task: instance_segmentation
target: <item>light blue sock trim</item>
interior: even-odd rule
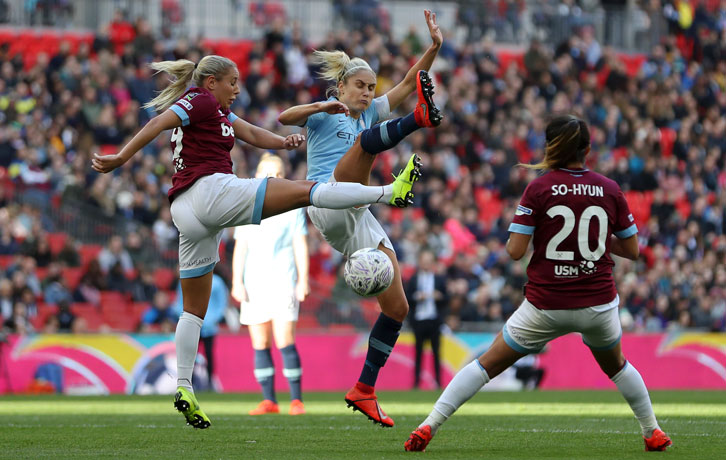
[[[258,188],[256,192],[252,218],[252,224],[259,225],[262,219],[262,214],[266,190],[269,178],[265,178],[262,182]]]
[[[310,204],[314,206],[313,201],[313,196],[314,192],[320,184],[320,182],[317,182],[311,187],[309,195],[310,203]]]
[[[515,341],[508,333],[505,325],[502,330],[504,342],[511,348],[520,353],[525,354],[537,353],[540,350],[534,350],[528,349],[522,346]]]
[[[387,126],[389,122],[389,120],[387,120],[382,123],[381,123],[379,132],[380,132],[381,139],[386,146],[390,146],[391,144],[391,140],[388,134],[388,130]]]
[[[475,361],[479,367],[482,371],[486,372],[486,370],[479,361],[478,359],[475,359]]]
[[[193,278],[202,276],[210,272],[214,269],[216,262],[203,266],[189,269],[180,270],[180,278],[184,279],[189,278]]]
[[[609,350],[613,348],[621,341],[622,335],[622,330],[621,332],[617,339],[613,342],[607,345],[599,347],[595,347],[587,343],[583,336],[583,343],[587,346],[592,350],[597,351],[604,351]]]
[[[169,108],[181,119],[182,123],[182,126],[186,126],[189,125],[190,121],[188,114],[181,108],[179,106],[173,105]]]
[[[388,345],[384,343],[378,339],[372,337],[372,338],[369,339],[370,346],[388,355],[390,355],[393,349],[393,346]]]

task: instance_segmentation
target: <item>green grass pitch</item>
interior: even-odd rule
[[[0,458],[29,460],[42,458],[97,459],[368,459],[424,458],[429,459],[637,459],[663,456],[672,459],[723,459],[726,448],[726,392],[652,392],[654,407],[661,425],[675,443],[666,453],[645,453],[638,426],[627,405],[616,392],[538,392],[482,392],[462,407],[439,432],[425,453],[405,453],[402,446],[410,432],[430,410],[438,392],[381,392],[382,407],[397,421],[394,428],[386,429],[375,426],[359,413],[354,413],[344,405],[343,393],[308,393],[304,395],[308,414],[295,417],[284,414],[252,417],[245,414],[260,400],[257,394],[197,394],[200,403],[213,422],[208,430],[195,430],[185,425],[182,416],[172,408],[172,396],[158,397],[117,396],[103,397],[18,396],[0,397]],[[281,408],[286,413],[288,400],[285,394],[280,396]]]

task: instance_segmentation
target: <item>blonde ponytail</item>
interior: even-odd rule
[[[215,55],[205,56],[197,65],[189,60],[184,59],[151,63],[150,67],[158,73],[164,72],[174,77],[173,82],[150,101],[143,105],[144,108],[154,108],[158,113],[168,108],[182,96],[191,82],[200,88],[208,76],[212,75],[219,79],[223,78],[231,68],[236,68],[236,64],[228,58]]]
[[[315,50],[313,53],[313,63],[322,65],[322,70],[318,73],[323,79],[336,82],[326,90],[326,96],[338,96],[337,84],[346,81],[348,77],[356,73],[360,70],[365,70],[369,71],[375,75],[375,73],[367,62],[360,58],[350,58],[344,51],[333,51]]]

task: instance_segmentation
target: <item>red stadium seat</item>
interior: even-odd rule
[[[16,257],[16,255],[0,255],[0,269],[6,270],[4,269],[6,269],[12,264]]]
[[[80,247],[79,252],[81,260],[81,264],[84,268],[91,262],[89,261],[96,259],[103,248],[101,245],[93,244],[85,244]]]
[[[677,133],[673,128],[664,127],[660,129],[660,138],[661,156],[664,158],[669,158],[672,154],[673,150],[673,146],[677,137]]]
[[[67,267],[62,270],[62,275],[64,278],[68,287],[71,291],[75,290],[79,283],[84,273],[84,269],[80,267]]]
[[[93,305],[88,303],[73,303],[70,309],[73,314],[80,318],[84,319],[89,332],[96,332],[105,322],[103,317]]]
[[[163,268],[158,268],[153,272],[155,286],[159,289],[163,290],[167,290],[171,288],[171,284],[177,276],[176,271],[171,269]]]
[[[58,308],[56,305],[41,303],[37,303],[37,314],[35,317],[31,318],[31,322],[36,331],[42,331],[46,321],[49,317],[54,315],[58,313]]]
[[[317,329],[321,327],[317,319],[314,315],[309,315],[301,313],[298,319],[297,324],[297,329]]]
[[[36,267],[35,270],[35,274],[38,279],[42,282],[47,276],[48,271],[48,267]]]
[[[127,299],[125,294],[119,292],[113,291],[101,291],[101,310],[116,310],[114,311],[122,310],[126,311],[127,303]]]
[[[62,249],[67,239],[67,234],[60,232],[53,233],[49,233],[47,237],[51,252],[53,255],[57,255]]]

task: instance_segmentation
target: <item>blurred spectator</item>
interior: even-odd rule
[[[63,332],[67,333],[74,332],[74,324],[77,320],[77,317],[70,310],[70,303],[65,300],[58,303],[59,310],[56,316],[58,323],[58,332]]]
[[[69,303],[73,301],[73,297],[67,286],[65,279],[62,275],[62,269],[60,265],[56,263],[49,265],[47,276],[43,282],[44,287],[43,292],[44,302],[48,304],[56,304],[60,305],[61,302]]]
[[[77,242],[68,234],[65,241],[63,246],[57,256],[57,261],[62,263],[66,266],[71,267],[78,267],[81,265],[81,261]]]
[[[131,283],[129,290],[130,295],[135,302],[151,302],[156,294],[157,290],[154,280],[154,276],[152,271],[144,267],[141,267],[137,276]]]
[[[106,283],[105,276],[97,259],[90,261],[84,273],[81,277],[80,281],[73,294],[74,301],[79,302],[90,303],[96,306],[100,306],[101,296],[100,290],[106,290]]]
[[[0,318],[8,318],[12,315],[13,309],[13,287],[11,281],[6,278],[0,278]]]
[[[178,315],[172,306],[170,302],[168,294],[164,291],[158,291],[154,296],[153,300],[149,308],[142,315],[139,327],[139,332],[149,332],[153,330],[152,326],[156,326],[159,331],[163,333],[168,333],[173,332],[178,318]]]
[[[22,301],[18,301],[14,303],[12,314],[4,321],[3,328],[6,332],[24,335],[29,334],[35,331],[29,319],[26,306]]]
[[[104,273],[108,273],[111,268],[117,263],[119,263],[122,271],[124,272],[132,270],[134,267],[133,262],[129,253],[124,247],[123,237],[115,235],[110,238],[108,245],[102,249],[98,256],[99,266]]]
[[[408,319],[415,336],[415,364],[413,388],[419,388],[422,363],[423,349],[426,342],[430,343],[433,356],[433,365],[437,388],[441,388],[440,347],[441,328],[444,322],[447,301],[446,296],[446,285],[445,278],[436,273],[436,259],[433,252],[426,249],[420,252],[417,269],[405,285],[406,296],[410,307]]]

